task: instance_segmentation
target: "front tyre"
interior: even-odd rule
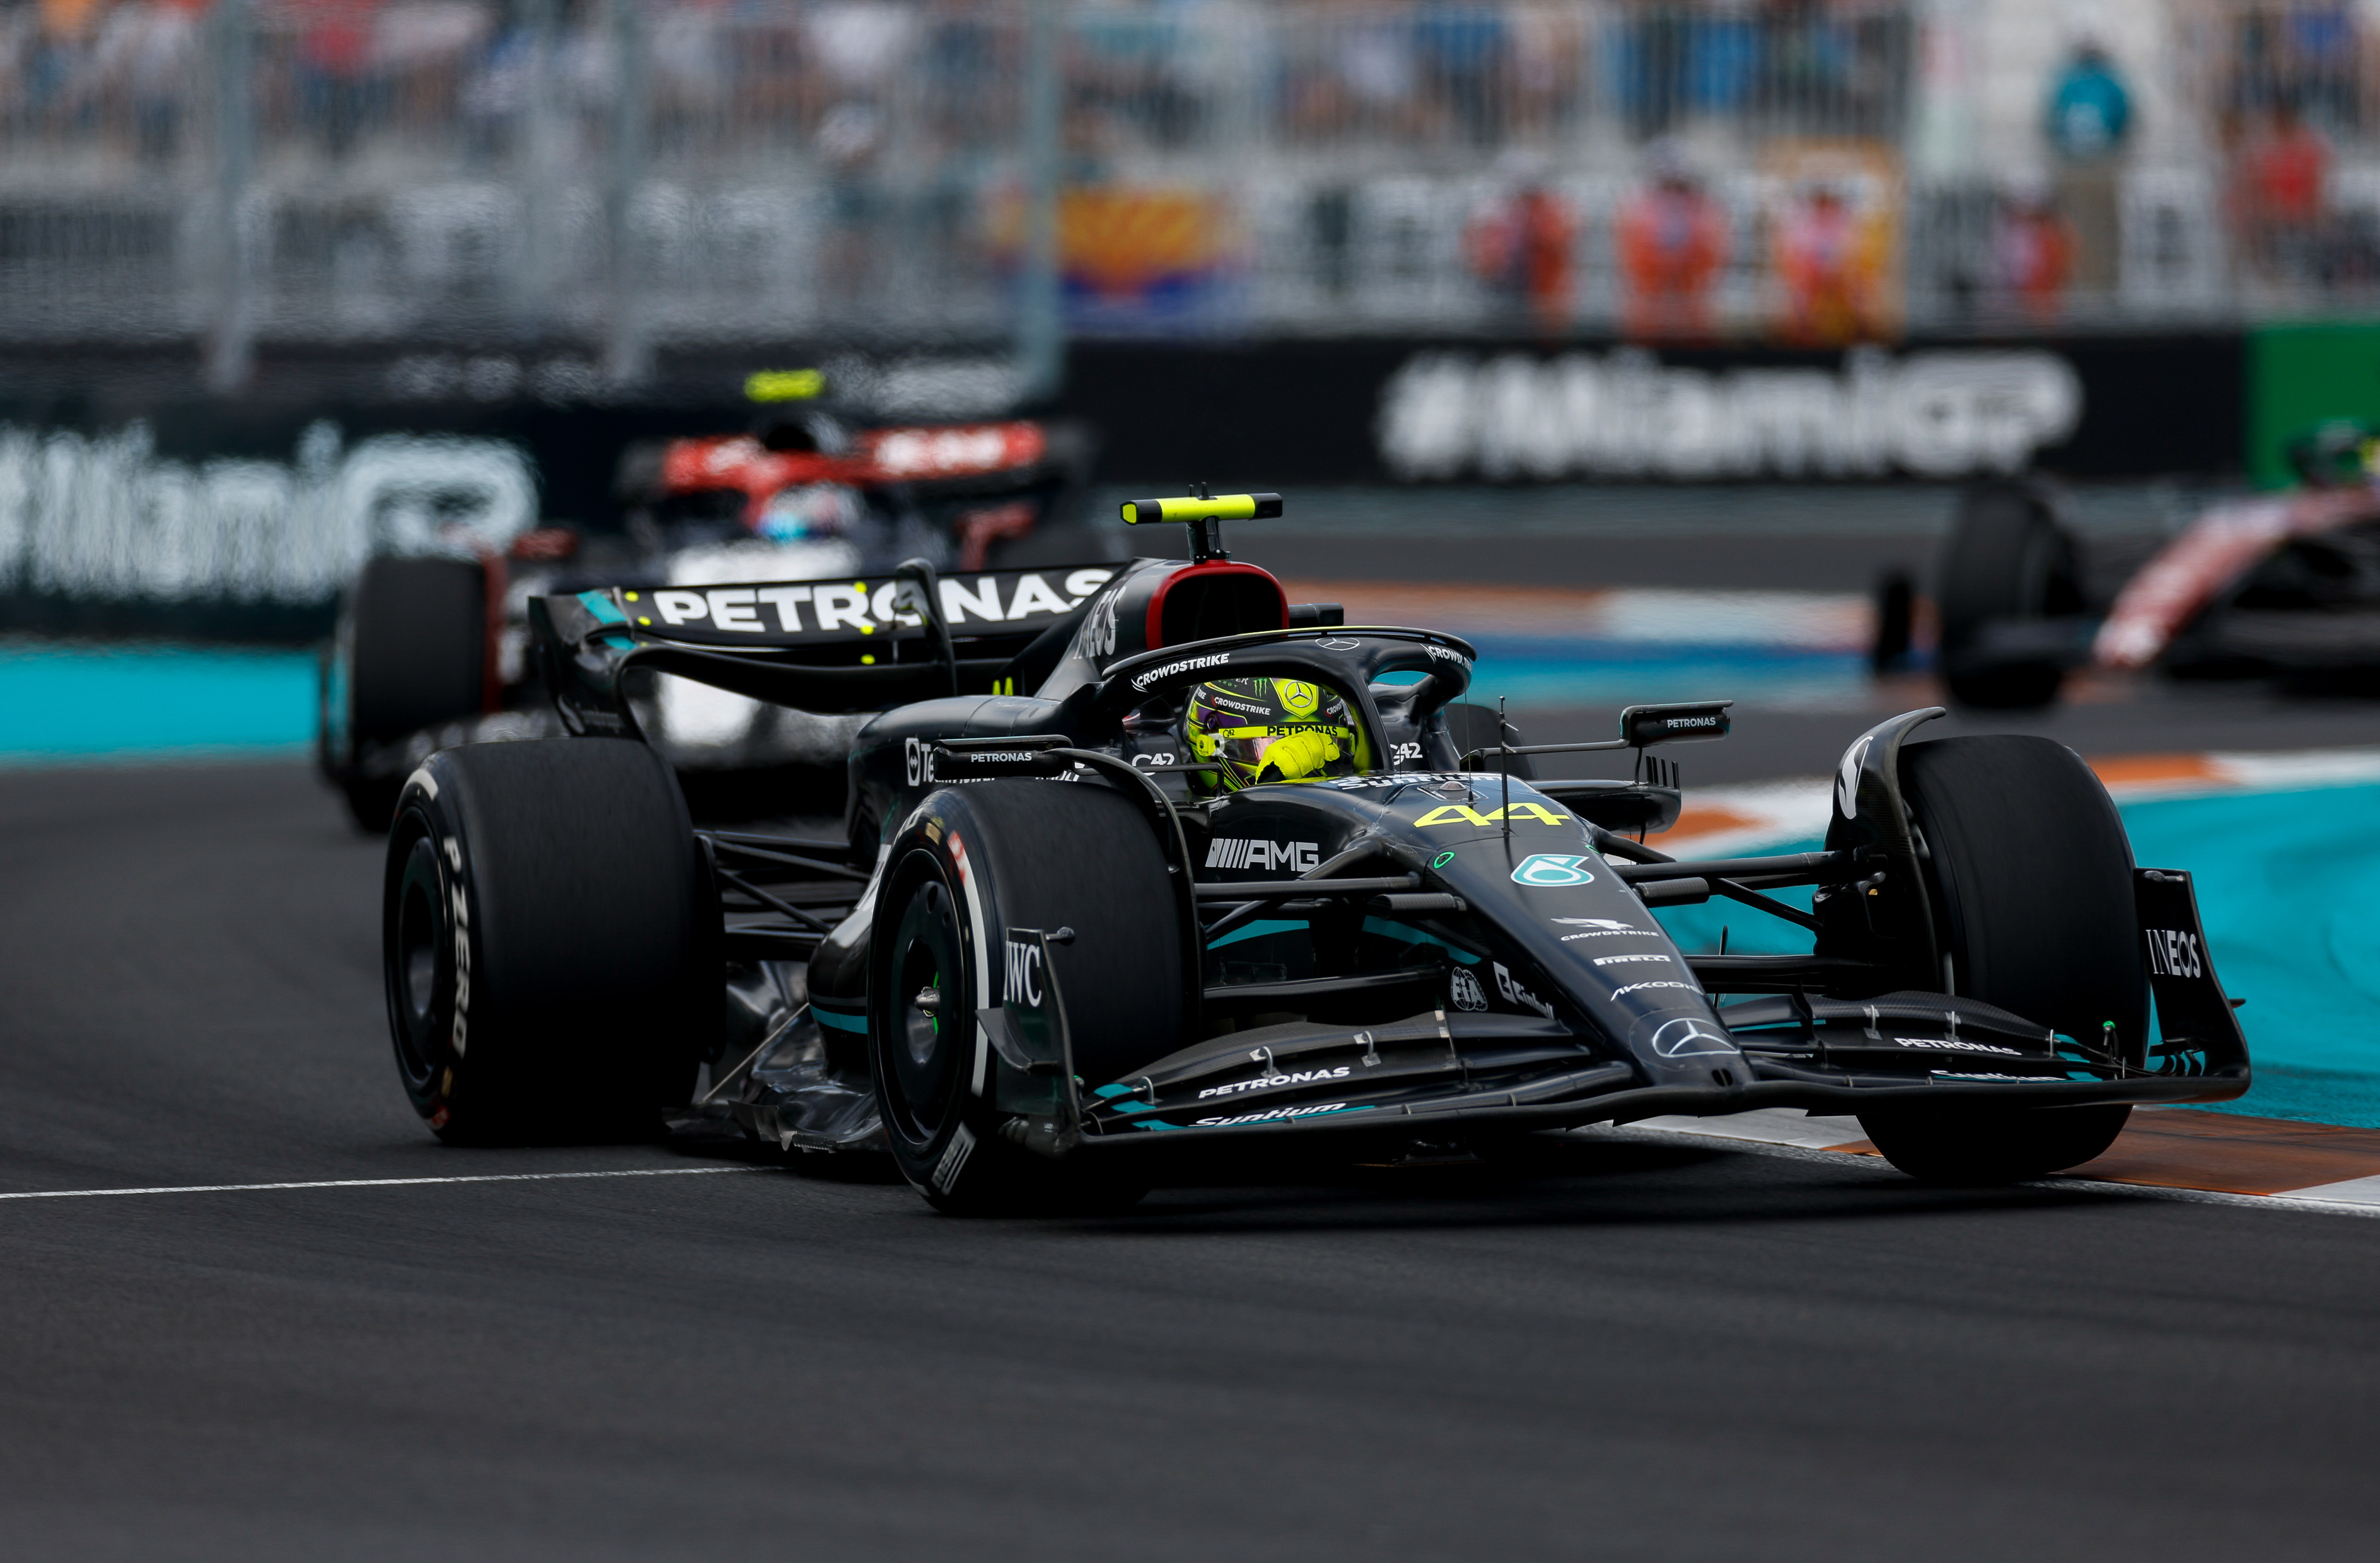
[[[991,1060],[975,1013],[1002,1004],[1006,928],[1075,929],[1072,942],[1052,948],[1053,980],[1062,998],[1076,1073],[1086,1086],[1104,1084],[1179,1047],[1186,977],[1173,884],[1150,823],[1131,800],[1100,785],[1037,781],[993,781],[932,794],[893,837],[879,899],[869,953],[868,1045],[889,1146],[904,1176],[941,1211],[975,1215],[1122,1209],[1139,1200],[1146,1185],[1118,1183],[1078,1160],[1050,1161],[1005,1136]]]
[[[665,764],[640,743],[590,738],[476,745],[440,752],[406,782],[390,838],[384,885],[383,948],[386,999],[399,1072],[409,1100],[443,1141],[483,1144],[636,1138],[657,1132],[662,1111],[687,1099],[698,1059],[719,1040],[723,987],[716,899],[679,792]]]
[[[1949,738],[1908,745],[1901,752],[1902,782],[1913,822],[1926,848],[1948,991],[1975,998],[2035,1021],[2096,1050],[2112,1037],[2118,1057],[2137,1065],[2145,1049],[2148,989],[2135,934],[2131,854],[2122,824],[2098,779],[2071,750],[2045,738],[2010,735]],[[1863,1113],[1860,1121],[1878,1150],[1903,1172],[1938,1182],[2002,1182],[2037,1177],[2093,1159],[2112,1145],[2130,1115],[2122,1105],[2048,1109],[1977,1109],[1954,1103],[1945,1108]]]

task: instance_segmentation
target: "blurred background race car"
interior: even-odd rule
[[[322,775],[344,793],[359,827],[382,830],[401,780],[431,752],[464,741],[538,735],[552,722],[526,653],[528,598],[615,585],[660,588],[885,575],[906,559],[962,572],[1091,562],[1115,553],[1113,541],[1083,523],[1096,442],[1084,425],[1029,418],[868,426],[822,399],[823,377],[813,370],[754,374],[746,391],[765,410],[744,433],[630,442],[615,465],[616,525],[596,528],[536,526],[533,504],[464,482],[427,482],[375,530],[374,552],[342,595],[335,634],[322,653],[318,754]],[[859,718],[801,713],[663,675],[636,692],[640,723],[682,771],[838,765]]]
[[[1977,484],[1964,493],[1938,568],[1939,670],[1950,697],[1973,708],[2023,709],[2055,702],[2069,672],[2088,668],[2125,673],[2153,669],[2176,678],[2278,678],[2304,691],[2364,689],[2380,682],[2380,442],[2371,425],[2340,418],[2301,433],[2288,447],[2299,485],[2282,493],[2213,504],[2171,537],[2103,539],[2087,545],[2064,517],[2059,490],[2035,478]],[[1876,652],[1880,665],[1912,643],[1912,597],[1905,583],[1888,581],[1879,592]]]

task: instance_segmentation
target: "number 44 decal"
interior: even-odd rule
[[[1571,818],[1540,803],[1525,801],[1511,805],[1509,810],[1500,807],[1483,813],[1467,806],[1449,805],[1432,809],[1414,821],[1417,829],[1460,824],[1484,828],[1492,826],[1506,819],[1533,819],[1548,825],[1560,825]]]

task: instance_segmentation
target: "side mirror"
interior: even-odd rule
[[[1729,711],[1731,701],[1626,707],[1621,714],[1621,742],[1630,747],[1642,748],[1670,742],[1727,737],[1732,725]]]

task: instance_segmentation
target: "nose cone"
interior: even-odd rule
[[[1430,863],[1434,874],[1493,921],[1567,1002],[1567,1021],[1592,1028],[1618,1056],[1639,1066],[1650,1084],[1703,1087],[1749,1082],[1742,1057],[1680,951],[1643,903],[1591,846],[1582,822],[1534,791],[1514,783],[1510,806],[1502,803],[1500,782],[1481,783],[1469,806],[1437,802],[1415,819],[1417,831],[1438,848]]]

